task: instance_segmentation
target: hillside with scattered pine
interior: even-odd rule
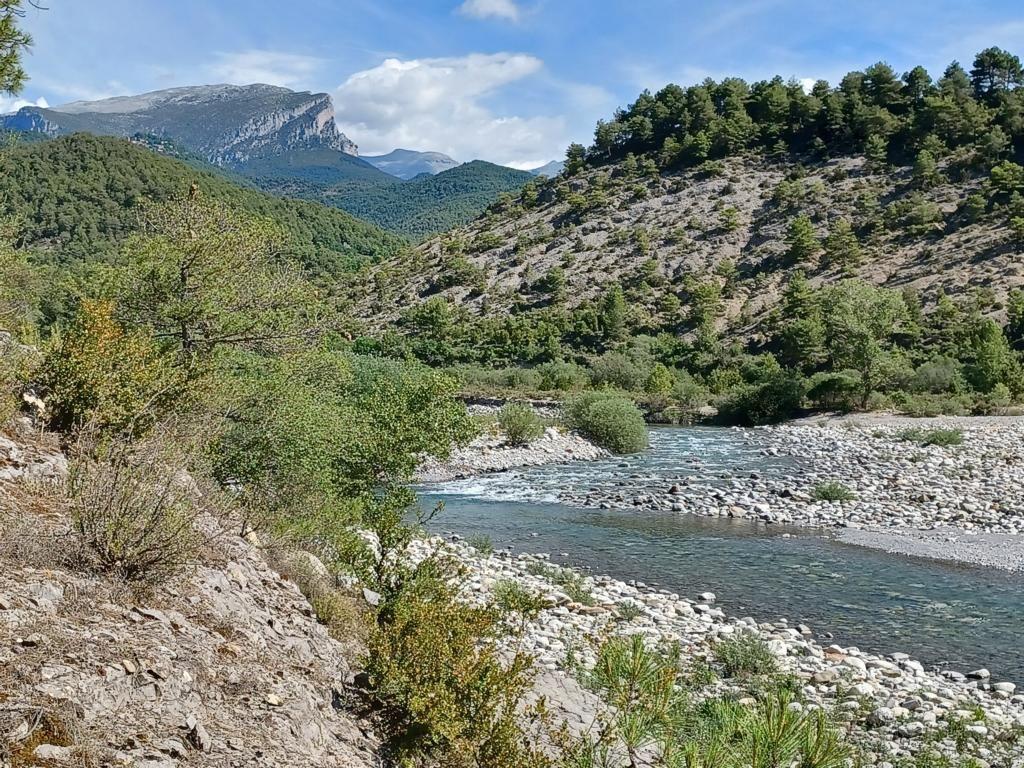
[[[760,381],[759,366],[811,375],[852,371],[842,385],[875,391],[869,364],[830,343],[845,325],[880,319],[886,327],[864,332],[896,369],[890,389],[902,391],[918,366],[942,357],[951,373],[940,389],[956,390],[975,356],[976,341],[996,329],[1006,350],[1021,343],[1024,230],[1024,93],[1019,59],[997,48],[981,52],[969,72],[954,62],[936,81],[920,66],[901,76],[883,63],[846,75],[836,87],[820,81],[811,89],[777,78],[752,84],[733,78],[641,94],[634,103],[597,125],[592,146],[571,145],[565,171],[554,180],[529,183],[518,198],[499,201],[474,223],[429,241],[417,250],[375,266],[353,294],[371,339],[389,354],[413,355],[438,364],[527,368],[559,361],[587,364],[609,352],[634,357],[636,373],[619,376],[615,384],[642,391],[655,365],[686,374],[713,393]],[[1021,387],[1007,372],[975,383],[980,388]],[[840,306],[857,316],[832,317]],[[949,327],[931,328],[943,317]]]

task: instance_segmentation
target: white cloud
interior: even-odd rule
[[[292,88],[310,88],[310,82],[323,65],[323,61],[316,57],[277,51],[251,49],[242,52],[218,53],[216,62],[208,69],[213,77],[220,81],[241,85],[262,83]]]
[[[812,90],[817,81],[815,78],[805,77],[799,79],[800,84],[805,93],[809,94]]]
[[[511,21],[518,21],[520,17],[520,9],[513,0],[465,0],[459,7],[459,12],[465,15],[476,18],[499,18]]]
[[[33,101],[17,98],[0,97],[0,114],[7,114],[16,112],[23,107],[30,106],[34,106],[44,108],[50,107],[46,99],[41,97]]]
[[[373,155],[399,148],[442,151],[460,160],[480,158],[517,167],[533,167],[563,154],[569,135],[563,116],[523,116],[498,114],[483,102],[503,87],[541,72],[543,61],[527,54],[498,53],[459,57],[403,60],[390,58],[376,67],[353,74],[335,92],[338,126],[359,145],[362,152]]]

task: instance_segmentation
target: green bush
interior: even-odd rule
[[[541,436],[544,431],[544,426],[536,412],[528,405],[519,403],[508,403],[502,407],[497,416],[497,422],[505,438],[506,443],[512,446],[522,446]]]
[[[932,429],[910,428],[897,433],[898,439],[915,443],[922,446],[936,446],[945,447],[963,444],[963,430],[958,428],[938,428]]]
[[[56,338],[45,355],[41,375],[52,428],[62,431],[69,431],[88,424],[97,429],[111,432],[126,431],[138,433],[148,428],[163,408],[173,400],[180,384],[178,373],[159,352],[151,338],[142,332],[125,330],[114,318],[114,303],[107,301],[84,301],[77,315],[75,323],[67,333]]]
[[[730,391],[719,405],[719,418],[726,423],[751,426],[776,422],[792,417],[801,406],[805,391],[805,382],[801,377],[795,374],[780,373],[762,384],[742,384]]]
[[[27,384],[32,378],[39,366],[40,358],[37,352],[19,344],[0,332],[0,426],[15,414],[21,405],[21,395]]]
[[[815,373],[809,380],[808,385],[807,395],[819,408],[849,411],[853,409],[859,401],[862,388],[861,376],[855,371],[841,371]]]
[[[816,486],[813,490],[813,497],[818,500],[823,501],[848,501],[856,499],[855,493],[845,485],[836,481],[827,481]]]
[[[639,392],[644,390],[644,385],[649,375],[647,369],[640,366],[628,356],[620,352],[610,351],[596,358],[590,363],[590,375],[592,384],[596,387],[607,387]]]
[[[488,556],[492,554],[494,550],[493,543],[490,536],[486,534],[479,534],[468,537],[466,541],[468,545],[479,553],[484,556]]]
[[[721,669],[722,674],[727,678],[746,677],[773,674],[778,671],[778,661],[765,642],[754,634],[740,633],[719,642],[714,647],[714,656]]]
[[[916,370],[909,384],[911,390],[918,393],[930,393],[934,394],[959,391],[964,385],[960,363],[952,358],[944,357],[938,357],[919,366]]]
[[[620,395],[604,392],[588,392],[576,397],[565,406],[564,416],[567,426],[615,454],[634,453],[645,449],[648,444],[647,428],[641,412],[632,401]]]
[[[932,394],[928,393],[910,394],[898,394],[893,398],[901,412],[914,417],[931,417],[943,415],[967,415],[971,409],[971,402],[965,395],[953,394]]]
[[[554,361],[539,365],[535,370],[540,376],[540,382],[539,389],[545,391],[571,391],[583,389],[589,384],[589,377],[586,370],[580,365],[570,362]]]
[[[489,607],[474,607],[460,600],[452,569],[434,559],[422,562],[397,591],[381,607],[369,641],[366,662],[370,682],[387,715],[382,722],[400,764],[434,764],[460,768],[519,768],[533,765],[533,756],[525,745],[518,719],[521,699],[530,687],[530,658],[518,652],[507,659],[500,646],[503,628],[499,611]]]

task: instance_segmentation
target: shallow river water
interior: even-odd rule
[[[665,491],[674,480],[689,476],[702,483],[729,483],[729,478],[749,473],[792,475],[800,468],[783,459],[762,456],[756,438],[734,430],[706,428],[652,429],[651,450],[632,458],[553,465],[422,487],[420,496],[424,506],[443,501],[446,507],[431,525],[434,533],[487,534],[497,548],[550,553],[554,561],[583,567],[623,580],[633,579],[689,597],[712,590],[727,613],[769,621],[781,618],[809,624],[819,639],[881,653],[906,652],[925,663],[965,671],[979,667],[990,668],[994,677],[1024,684],[1024,575],[909,558],[837,543],[808,530],[659,511],[590,509],[559,502],[564,492],[602,486]]]

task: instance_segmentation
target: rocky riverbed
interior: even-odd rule
[[[643,635],[652,645],[678,641],[689,661],[713,661],[715,643],[738,633],[753,633],[764,640],[783,670],[798,680],[802,708],[825,708],[847,726],[849,737],[862,751],[867,764],[888,768],[932,750],[958,760],[974,758],[979,766],[1024,766],[1024,699],[1013,682],[993,680],[988,670],[952,671],[929,670],[907,654],[873,655],[851,647],[823,646],[812,640],[810,628],[785,622],[758,623],[754,619],[728,616],[715,605],[715,596],[707,592],[692,599],[605,577],[585,577],[549,563],[544,555],[483,554],[460,542],[447,543],[437,538],[417,543],[412,556],[421,557],[441,546],[466,565],[470,573],[467,600],[489,601],[497,584],[510,580],[545,598],[547,606],[527,628],[524,641],[540,667],[542,691],[552,695],[558,711],[571,714],[574,729],[584,729],[595,710],[594,697],[576,682],[595,661],[600,639],[614,635]],[[750,695],[739,681],[727,679],[708,684],[705,695],[733,694],[742,698]]]
[[[660,509],[705,516],[751,519],[768,524],[791,524],[823,529],[855,529],[873,532],[875,536],[840,534],[849,542],[912,555],[942,558],[1012,569],[1024,568],[1024,418],[967,418],[963,419],[828,421],[738,430],[744,441],[767,458],[786,459],[789,470],[768,474],[754,472],[710,478],[701,472],[700,457],[680,457],[679,474],[658,484],[632,482],[624,475],[617,487],[606,485],[568,490],[559,495],[564,504],[605,508]],[[911,439],[908,430],[926,431],[934,429],[960,429],[964,441],[958,445],[923,445]],[[850,492],[848,500],[826,500],[826,484]]]
[[[580,436],[554,427],[547,427],[542,435],[525,446],[509,445],[502,435],[488,433],[477,438],[464,447],[455,449],[446,461],[428,459],[418,468],[417,475],[419,482],[440,482],[521,467],[605,458],[609,453]]]

